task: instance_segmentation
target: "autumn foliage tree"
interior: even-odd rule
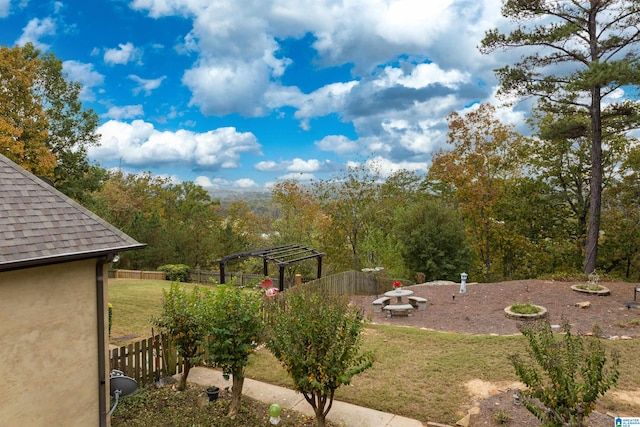
[[[11,49],[4,47],[0,47],[0,147],[1,153],[27,170],[37,175],[53,180],[56,163],[56,156],[47,144],[49,135],[48,126],[48,120],[43,103],[42,96],[34,90],[38,81],[38,73],[42,64],[33,54],[18,47]]]
[[[301,183],[295,180],[284,180],[275,184],[272,189],[272,201],[277,214],[271,225],[272,235],[270,241],[275,246],[294,243],[313,248],[322,247],[324,252],[329,252],[330,256],[338,258],[344,253],[329,243],[332,235],[329,231],[331,221],[323,210],[318,199],[313,194],[310,186]],[[312,263],[301,262],[288,267],[287,273],[291,275],[298,273],[308,277],[316,274]]]
[[[383,205],[380,198],[380,175],[378,171],[363,164],[350,168],[334,179],[314,183],[314,194],[326,215],[330,216],[331,224],[331,232],[339,233],[339,239],[347,243],[350,250],[350,269],[359,270],[365,263],[364,243],[375,225],[375,219],[381,214]],[[349,263],[344,266],[349,269]]]
[[[429,173],[429,179],[449,185],[453,190],[453,196],[467,225],[467,232],[471,244],[481,260],[485,277],[489,279],[492,273],[492,265],[497,257],[494,253],[500,240],[504,238],[504,228],[496,215],[495,207],[503,194],[505,181],[519,174],[518,156],[525,140],[511,126],[503,124],[495,116],[495,108],[488,104],[484,104],[464,115],[455,112],[448,116],[449,125],[448,142],[453,146],[451,150],[441,150],[433,155],[433,163]]]
[[[84,108],[79,98],[81,85],[68,79],[63,70],[62,62],[51,53],[42,54],[29,43],[22,47],[0,47],[0,148],[4,154],[31,172],[50,179],[57,189],[81,202],[93,191],[99,188],[103,173],[100,168],[88,162],[86,148],[97,143],[99,136],[96,132],[99,118],[93,110]]]

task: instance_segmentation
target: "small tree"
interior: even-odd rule
[[[232,375],[233,379],[232,400],[229,411],[229,417],[237,414],[241,405],[241,399],[244,380],[244,369],[248,362],[249,357],[261,341],[264,324],[261,308],[262,300],[261,293],[256,290],[242,289],[232,283],[218,286],[216,290],[207,301],[207,329],[209,337],[206,343],[211,363],[215,366],[221,368],[225,376]]]
[[[369,353],[359,354],[361,332],[364,326],[361,310],[349,305],[345,298],[315,293],[302,287],[287,291],[276,299],[269,301],[267,320],[268,330],[267,347],[282,364],[294,381],[296,390],[302,393],[306,400],[314,409],[318,427],[325,427],[325,419],[331,408],[335,390],[342,385],[349,384],[352,377],[371,367],[373,356]]]
[[[572,334],[570,326],[566,321],[563,325],[564,335],[561,340],[555,338],[550,323],[546,320],[523,326],[521,331],[528,341],[528,351],[531,359],[537,363],[538,368],[529,360],[524,361],[517,355],[512,355],[510,359],[518,376],[528,388],[523,393],[523,405],[542,422],[547,426],[584,426],[585,421],[594,408],[596,402],[611,386],[616,384],[619,374],[618,368],[619,360],[617,354],[612,353],[612,366],[605,370],[607,358],[598,337],[584,337]]]
[[[163,311],[161,317],[152,319],[152,323],[166,331],[171,337],[176,346],[178,352],[184,362],[184,371],[178,384],[178,390],[186,389],[186,384],[190,369],[199,359],[198,346],[205,336],[204,313],[204,299],[207,290],[196,287],[189,293],[177,283],[172,283],[169,290],[163,290],[164,296]]]

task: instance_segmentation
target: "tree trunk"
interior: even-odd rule
[[[187,379],[191,366],[189,358],[185,357],[183,358],[184,362],[184,371],[180,378],[180,380],[178,384],[178,390],[183,391],[186,389]]]
[[[316,419],[316,425],[319,427],[326,427],[326,417],[330,410],[333,402],[334,390],[331,390],[330,395],[326,396],[323,392],[319,391],[308,393],[303,391],[303,395],[307,401],[312,407],[314,411]]]
[[[326,414],[325,410],[326,396],[324,396],[319,392],[315,392],[317,393],[313,393],[312,397],[314,400],[314,404],[312,404],[315,413],[316,419],[316,423],[317,427],[326,427]]]
[[[593,103],[598,105],[592,107],[592,116],[591,120],[592,132],[591,157],[591,174],[589,223],[585,250],[584,273],[589,274],[595,271],[596,267],[601,214],[602,180],[602,136],[600,102],[600,89],[596,88],[592,92]]]
[[[232,391],[232,399],[228,415],[231,416],[237,415],[239,411],[241,404],[242,391],[243,387],[244,380],[244,376],[242,371],[238,372],[234,372],[232,376],[233,380]]]
[[[595,271],[596,267],[598,248],[598,242],[600,227],[602,184],[602,132],[601,109],[601,87],[596,85],[591,88],[591,103],[590,107],[591,135],[591,167],[590,200],[589,221],[585,251],[585,256],[583,272],[589,274]],[[599,61],[598,44],[597,42],[598,38],[596,24],[596,4],[600,1],[596,0],[591,0],[591,11],[589,15],[589,31],[591,55],[591,60],[596,62]]]

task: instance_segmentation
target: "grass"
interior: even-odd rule
[[[535,305],[528,303],[515,303],[510,306],[510,310],[514,313],[521,314],[535,314],[540,312],[541,308]]]
[[[619,327],[624,328],[629,328],[640,327],[640,319],[631,319],[625,322],[618,322],[615,324]]]
[[[494,416],[494,420],[497,424],[501,425],[505,425],[508,424],[511,418],[509,414],[505,410],[501,409],[496,412]]]
[[[600,285],[596,284],[590,284],[592,283],[588,284],[582,284],[576,285],[577,288],[585,290],[594,291],[599,291],[603,289],[604,289],[604,287]]]
[[[121,279],[108,279],[108,302],[113,305],[113,319],[110,342],[115,345],[125,345],[151,336],[151,318],[161,313],[163,300],[163,289],[169,289],[172,282],[157,280]],[[193,284],[183,284],[188,287],[193,287]]]
[[[483,336],[443,333],[413,328],[369,325],[364,329],[363,350],[374,350],[375,356],[374,367],[353,378],[353,384],[337,389],[335,399],[420,420],[453,424],[465,414],[471,403],[465,384],[474,379],[497,383],[517,381],[516,375],[506,356],[515,353],[526,354],[526,343],[523,336]],[[150,318],[160,313],[163,298],[162,290],[171,284],[163,281],[112,279],[109,283],[109,300],[114,306],[112,337],[131,335],[150,336],[151,330]],[[640,352],[640,339],[632,340],[604,341],[605,349],[619,351],[621,362],[617,390],[637,391],[640,383],[640,371],[637,366],[637,356]],[[278,362],[268,351],[263,349],[252,357],[246,372],[247,377],[275,384],[291,387],[292,382]],[[640,404],[623,403],[608,393],[599,403],[599,410],[635,414],[640,413]]]
[[[435,421],[453,424],[465,414],[461,411],[471,403],[464,384],[474,378],[492,382],[503,381],[513,381],[517,379],[507,359],[508,354],[518,351],[524,351],[525,341],[520,337],[498,337],[461,335],[433,332],[412,328],[371,325],[364,330],[364,350],[373,350],[376,356],[373,367],[354,378],[351,385],[337,389],[335,399],[425,421]],[[267,351],[262,350],[253,358],[247,369],[247,375],[252,378],[291,387],[291,382],[274,357]]]

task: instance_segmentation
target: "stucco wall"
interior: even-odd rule
[[[0,426],[99,426],[99,398],[98,353],[95,260],[89,260],[0,273],[0,385],[2,397],[0,401]]]

